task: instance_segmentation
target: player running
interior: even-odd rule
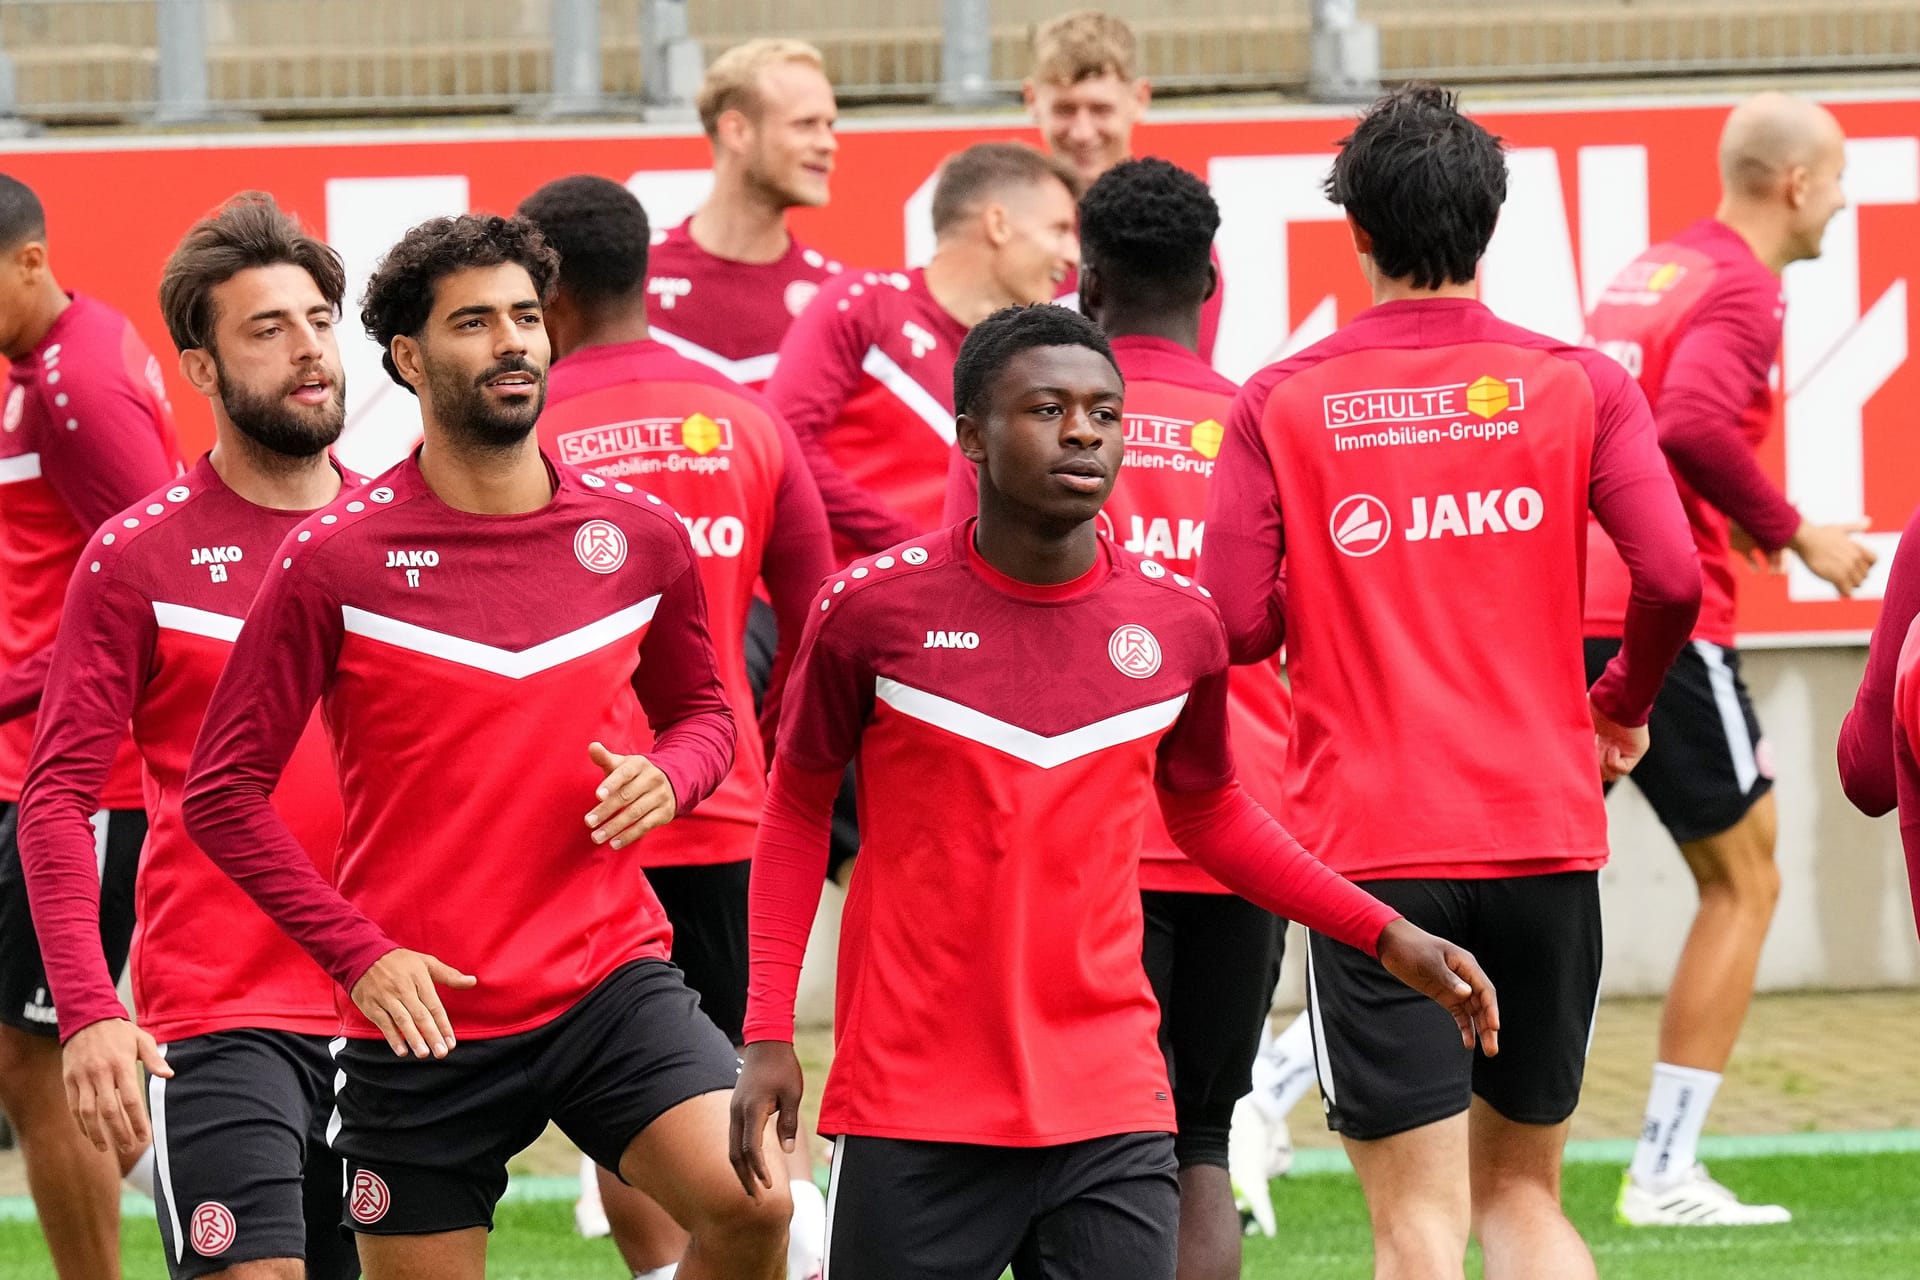
[[[765,794],[766,765],[742,641],[756,578],[766,581],[785,646],[776,665],[787,669],[819,582],[833,569],[824,509],[792,431],[764,400],[649,336],[646,281],[649,236],[646,214],[631,191],[605,178],[582,175],[550,182],[523,201],[519,211],[560,255],[559,285],[544,314],[555,357],[538,437],[550,455],[610,480],[632,480],[666,500],[689,528],[708,604],[716,659],[738,732],[732,771],[701,807],[648,837],[635,853],[673,928],[672,956],[709,1016],[734,1044],[740,1043],[747,991],[747,893],[752,844]],[[646,1199],[604,1172],[598,1182],[624,1256],[636,1274],[663,1275],[685,1248],[686,1234]],[[791,1170],[796,1221],[789,1234],[789,1275],[798,1280],[817,1275],[824,1243],[825,1203],[804,1165]]]
[[[650,1194],[692,1233],[682,1280],[781,1276],[789,1202],[784,1188],[755,1201],[732,1178],[721,1145],[736,1056],[666,959],[671,929],[634,861],[633,843],[711,793],[731,767],[732,724],[707,637],[700,580],[685,527],[657,497],[547,460],[531,436],[544,398],[549,349],[541,314],[557,273],[557,257],[524,220],[474,215],[423,222],[391,249],[370,280],[361,316],[392,377],[420,397],[425,444],[376,483],[301,524],[270,569],[213,696],[190,770],[185,807],[189,833],[346,992],[335,1144],[351,1175],[345,1217],[371,1280],[480,1277],[508,1160],[554,1121],[587,1153]],[[324,702],[346,814],[333,887],[320,875],[267,801],[316,702]]]
[[[323,1132],[334,1103],[328,1040],[339,1027],[330,981],[186,837],[179,812],[187,765],[208,699],[265,570],[287,533],[349,482],[327,455],[344,425],[344,382],[334,329],[345,281],[340,258],[263,195],[247,194],[192,227],[167,263],[159,293],[183,376],[211,402],[217,443],[196,467],[106,522],[88,546],[66,602],[21,809],[21,849],[63,1036],[66,1085],[75,1120],[98,1149],[140,1150],[150,1138],[137,1070],[150,1070],[158,1220],[170,1276],[351,1276],[360,1271],[351,1242],[340,1232],[341,1167]],[[127,1018],[100,950],[93,814],[128,722],[152,783],[152,825],[138,877],[139,940],[132,957],[137,1026]],[[339,792],[317,718],[309,721],[274,795],[274,805],[324,878],[329,875],[341,827]]]
[[[1032,63],[1022,94],[1048,151],[1072,167],[1084,192],[1105,172],[1133,155],[1133,130],[1146,113],[1151,97],[1150,81],[1139,73],[1138,41],[1131,27],[1118,17],[1091,9],[1078,9],[1037,25],[1032,36]],[[1224,296],[1218,259],[1208,248],[1216,276],[1215,288],[1203,303],[1195,348],[1203,360],[1211,363]],[[1062,303],[1074,305],[1077,282],[1070,280]]]
[[[751,900],[752,969],[745,1064],[734,1102],[734,1162],[744,1185],[772,1188],[760,1136],[775,1111],[783,1139],[793,1136],[803,1080],[792,1046],[794,993],[826,858],[828,808],[846,763],[858,757],[865,844],[843,918],[834,1056],[820,1126],[837,1137],[830,1192],[828,1274],[836,1280],[929,1276],[994,1280],[1010,1262],[1021,1276],[1172,1278],[1179,1202],[1166,1061],[1155,1042],[1159,1012],[1141,962],[1142,917],[1136,872],[1144,819],[1155,800],[1179,847],[1237,892],[1344,938],[1447,1007],[1463,1044],[1497,1049],[1494,992],[1469,954],[1415,928],[1320,865],[1238,787],[1228,744],[1228,654],[1217,611],[1194,580],[1101,538],[1094,522],[1118,475],[1124,443],[1122,381],[1105,338],[1077,312],[1044,305],[998,312],[971,332],[954,368],[959,447],[980,469],[979,517],[854,563],[821,592],[798,658],[755,858]],[[1100,1063],[1094,1088],[1081,1065]]]
[[[1450,1024],[1389,981],[1362,952],[1316,928],[1308,943],[1310,1008],[1329,1125],[1343,1136],[1369,1204],[1379,1277],[1459,1275],[1470,1231],[1480,1237],[1489,1277],[1591,1277],[1592,1258],[1559,1207],[1561,1154],[1579,1093],[1601,965],[1598,871],[1607,858],[1606,817],[1594,776],[1621,777],[1645,750],[1647,710],[1699,607],[1698,565],[1643,396],[1614,361],[1501,322],[1474,299],[1476,271],[1507,192],[1502,146],[1433,85],[1411,85],[1379,99],[1342,144],[1326,189],[1344,210],[1376,304],[1332,337],[1256,375],[1234,405],[1210,495],[1202,576],[1218,597],[1236,661],[1267,657],[1285,639],[1295,712],[1283,811],[1311,849],[1417,924],[1472,944],[1502,992],[1502,1055],[1481,1060],[1455,1046]],[[1588,690],[1579,670],[1580,560],[1590,507],[1620,544],[1633,580],[1622,650]]]
[[[124,316],[90,297],[63,291],[50,268],[46,217],[36,194],[18,180],[0,173],[0,351],[10,364],[0,448],[0,1105],[15,1127],[39,1221],[58,1275],[68,1280],[108,1280],[119,1275],[118,1216],[120,1175],[144,1161],[141,1151],[99,1152],[71,1121],[63,1087],[57,1011],[36,939],[17,842],[17,809],[68,583],[95,527],[180,471],[178,450],[158,365]],[[124,967],[134,923],[134,878],[146,831],[139,761],[123,727],[92,824],[101,895],[95,937],[112,975]]]
[[[1699,889],[1699,907],[1669,987],[1641,1137],[1616,1202],[1619,1220],[1632,1226],[1761,1225],[1791,1220],[1780,1205],[1744,1205],[1696,1161],[1696,1146],[1752,997],[1755,974],[1779,892],[1772,767],[1736,652],[1736,563],[1731,525],[1774,560],[1787,548],[1844,594],[1861,585],[1875,557],[1850,536],[1865,523],[1821,525],[1808,522],[1761,471],[1754,451],[1773,427],[1776,401],[1769,377],[1779,349],[1785,304],[1779,276],[1789,263],[1818,256],[1825,227],[1843,205],[1844,136],[1832,115],[1810,102],[1770,93],[1750,99],[1728,117],[1719,146],[1723,198],[1715,216],[1646,251],[1613,280],[1588,319],[1589,341],[1623,362],[1647,394],[1701,560],[1704,594],[1699,621],[1654,702],[1650,753],[1633,778],[1681,850]],[[1604,536],[1590,546],[1586,627],[1587,674],[1594,679],[1619,648],[1629,584]]]
[[[950,157],[942,167],[931,207],[938,246],[926,267],[903,273],[850,273],[831,283],[789,331],[767,397],[784,413],[809,454],[833,530],[837,565],[939,526],[954,431],[951,399],[953,363],[969,327],[1006,305],[1051,300],[1079,260],[1071,173],[1032,148],[1016,143],[981,143]]]
[[[1204,182],[1162,159],[1120,162],[1092,185],[1078,206],[1083,257],[1081,307],[1107,334],[1126,388],[1125,466],[1099,518],[1104,530],[1132,551],[1191,576],[1200,553],[1207,488],[1235,387],[1195,354],[1202,302],[1213,292],[1215,274],[1207,256],[1220,213]],[[1173,1086],[1181,1189],[1179,1273],[1182,1280],[1240,1276],[1241,1235],[1228,1168],[1228,1137],[1235,1103],[1249,1088],[1251,1064],[1278,976],[1285,922],[1233,895],[1181,853],[1156,815],[1148,813],[1139,875],[1145,924],[1144,965],[1161,1009],[1160,1040]],[[1291,703],[1276,658],[1232,671],[1229,690],[1230,721],[1242,778],[1250,795],[1271,813],[1278,807]],[[958,524],[977,510],[977,467],[956,450],[949,486],[947,520]]]
[[[757,391],[773,374],[786,330],[827,280],[843,271],[840,263],[796,241],[787,227],[787,210],[825,206],[837,149],[835,96],[817,49],[792,39],[761,38],[728,49],[708,68],[696,100],[699,118],[713,150],[713,190],[693,215],[674,229],[659,232],[649,259],[653,338]]]

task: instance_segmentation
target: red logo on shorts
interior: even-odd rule
[[[370,1171],[363,1169],[356,1172],[349,1195],[348,1204],[350,1214],[354,1221],[366,1225],[377,1223],[386,1215],[390,1206],[390,1193],[388,1187],[380,1177]]]
[[[606,520],[592,520],[579,527],[574,538],[574,549],[579,562],[592,572],[608,575],[620,568],[627,558],[628,546],[624,533],[616,526]]]
[[[213,1257],[224,1253],[234,1242],[237,1235],[237,1224],[231,1211],[220,1202],[201,1203],[194,1211],[191,1221],[191,1243],[197,1253],[205,1257]]]

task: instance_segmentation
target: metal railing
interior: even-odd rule
[[[219,113],[292,116],[550,111],[562,114],[613,113],[685,101],[705,59],[743,38],[775,32],[810,39],[822,49],[843,102],[924,101],[975,103],[1015,89],[1026,68],[1029,31],[1069,0],[167,0],[0,0],[0,112],[43,122],[195,120]],[[1817,68],[1920,67],[1920,4],[1913,0],[1480,0],[1469,9],[1442,0],[1358,0],[1358,15],[1377,35],[1380,73],[1391,80],[1419,74],[1452,80],[1515,80]],[[1136,26],[1148,72],[1161,92],[1255,89],[1301,91],[1326,43],[1313,37],[1315,15],[1353,18],[1349,0],[1106,0],[1106,7]]]

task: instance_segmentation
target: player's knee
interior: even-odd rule
[[[789,1187],[783,1178],[776,1177],[773,1189],[761,1187],[757,1196],[750,1197],[737,1191],[708,1206],[697,1222],[689,1225],[690,1234],[696,1240],[724,1243],[731,1247],[773,1250],[783,1248],[793,1209]]]

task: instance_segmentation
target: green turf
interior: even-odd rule
[[[1713,1172],[1750,1199],[1775,1200],[1792,1206],[1798,1217],[1789,1227],[1735,1230],[1632,1231],[1613,1225],[1611,1207],[1619,1176],[1617,1167],[1595,1163],[1569,1167],[1566,1199],[1607,1280],[1766,1280],[1790,1277],[1845,1277],[1849,1280],[1914,1280],[1920,1268],[1920,1153],[1771,1157],[1717,1161]],[[1244,1274],[1252,1280],[1366,1279],[1369,1255],[1364,1214],[1357,1188],[1349,1176],[1329,1175],[1282,1180],[1274,1185],[1282,1236],[1275,1241],[1249,1240]],[[608,1243],[581,1241],[573,1234],[570,1205],[562,1201],[508,1202],[492,1240],[490,1275],[494,1280],[617,1280],[623,1274]],[[10,1280],[52,1280],[34,1225],[28,1222],[0,1222],[0,1276]],[[130,1221],[125,1253],[127,1280],[164,1280],[156,1231],[150,1221]]]

